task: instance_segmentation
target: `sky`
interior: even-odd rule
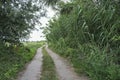
[[[30,35],[30,39],[29,37],[28,41],[37,41],[46,40],[44,39],[46,38],[41,36],[45,36],[42,32],[43,30],[39,28],[43,26],[44,27],[48,22],[55,14],[55,13],[54,9],[53,11],[51,7],[47,7],[47,12],[48,10],[47,14],[49,18],[43,17],[40,19],[40,22],[43,24],[41,26],[39,25],[34,26],[39,30],[33,30],[31,34]],[[71,1],[69,0],[63,0],[61,1],[67,2]]]
[[[45,40],[45,37],[42,36],[46,36],[42,33],[43,30],[39,28],[42,27],[46,26],[46,25],[51,18],[55,15],[55,11],[51,9],[53,8],[49,7],[46,9],[48,10],[47,15],[49,16],[45,17],[42,17],[40,20],[40,22],[43,24],[41,26],[39,25],[34,26],[39,30],[33,30],[31,34],[30,35],[29,41],[36,41]],[[47,17],[48,17],[48,18],[47,19]]]

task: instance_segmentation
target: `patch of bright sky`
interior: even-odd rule
[[[42,33],[43,31],[44,30],[39,28],[41,27],[45,27],[49,20],[55,15],[55,11],[51,9],[53,8],[49,7],[46,9],[48,10],[47,15],[47,17],[42,17],[40,20],[40,22],[43,24],[41,26],[39,25],[34,26],[38,29],[37,30],[33,30],[31,34],[30,35],[29,41],[36,41],[45,40],[45,36],[44,38],[45,35]]]
[[[37,41],[46,40],[45,37],[46,36],[42,33],[43,31],[43,30],[39,28],[42,27],[46,26],[46,25],[51,18],[55,15],[55,11],[50,7],[47,7],[48,12],[47,13],[48,18],[46,17],[42,17],[40,20],[40,21],[42,24],[42,26],[38,25],[34,26],[39,30],[33,30],[31,34],[30,35],[29,41]],[[69,0],[63,0],[61,1],[67,2],[71,1]]]

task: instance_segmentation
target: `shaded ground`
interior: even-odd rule
[[[23,74],[20,75],[17,80],[39,80],[40,78],[41,71],[42,67],[42,55],[43,57],[42,53],[42,49],[40,47],[37,51],[36,55],[35,56],[31,62],[32,63],[28,64],[28,67],[27,65],[25,72],[24,70]]]
[[[80,77],[76,74],[71,66],[62,58],[58,55],[56,54],[46,47],[46,49],[49,54],[52,58],[55,64],[57,73],[58,73],[59,79],[60,80],[88,80],[88,78],[84,76],[80,76]]]

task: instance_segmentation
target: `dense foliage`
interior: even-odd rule
[[[120,7],[119,0],[73,0],[72,2],[65,4],[61,4],[60,7],[60,13],[57,18],[53,18],[49,23],[49,25],[45,30],[46,37],[48,41],[49,46],[50,46],[56,51],[63,56],[69,59],[73,64],[73,65],[78,73],[84,72],[89,76],[91,80],[119,80],[120,78],[120,11]]]
[[[41,46],[41,44],[35,44],[37,43],[29,44],[27,47],[23,45],[24,44],[20,42],[23,40],[23,39],[28,37],[31,31],[31,30],[35,29],[35,25],[38,24],[39,24],[39,20],[41,16],[44,16],[44,12],[43,7],[41,1],[42,0],[0,0],[0,80],[16,80],[14,79],[20,69],[21,69],[25,66],[26,62],[30,61],[33,57],[35,53],[36,49],[37,48]]]
[[[6,46],[4,46],[4,47],[0,45],[0,80],[16,80],[17,77],[19,72],[25,68],[25,64],[29,62],[34,56],[36,52],[37,48],[41,47],[44,43],[45,42],[26,42],[28,43],[23,43],[25,44],[18,47],[15,47],[11,49],[10,48],[6,48]]]
[[[0,41],[4,43],[5,42],[13,43],[17,43],[22,39],[28,37],[28,35],[31,31],[32,30],[36,27],[33,26],[37,23],[38,25],[38,19],[41,15],[39,12],[39,15],[35,13],[37,12],[40,11],[42,11],[41,8],[42,10],[42,6],[39,2],[40,1],[38,0],[37,1],[36,3],[35,1],[37,0],[24,0],[26,1],[22,0],[1,0],[0,3]],[[39,3],[39,5],[37,4]]]

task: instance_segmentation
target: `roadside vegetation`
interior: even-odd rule
[[[37,24],[41,24],[39,22],[39,17],[40,19],[41,15],[42,17],[44,12],[42,3],[41,2],[40,4],[41,0],[37,0],[37,4],[32,4],[36,1],[34,0],[25,0],[27,1],[21,0],[1,0],[0,3],[0,80],[14,80],[14,79],[17,74],[24,66],[24,65],[32,59],[36,52],[36,49],[41,46],[43,42],[41,43],[37,42],[31,42],[23,43],[21,42],[25,39],[28,39],[29,35],[31,32],[31,31],[35,29],[35,25]],[[39,10],[40,14],[36,14]],[[39,7],[38,5],[39,3]]]
[[[1,45],[0,46],[0,80],[15,80],[15,77],[16,79],[18,73],[23,69],[24,69],[25,64],[32,60],[32,59],[34,56],[36,52],[37,48],[41,47],[44,43],[45,42],[28,42],[26,43],[27,42],[23,43],[26,45],[16,46],[12,46],[8,47]]]
[[[119,0],[74,0],[71,2],[66,4],[62,2],[58,3],[59,4],[58,6],[59,14],[57,18],[53,18],[50,22],[49,20],[49,24],[47,27],[44,32],[46,36],[49,46],[50,47],[55,51],[66,58],[71,62],[78,73],[79,74],[84,73],[88,76],[89,76],[91,80],[119,80],[120,78],[120,14],[120,9]]]
[[[42,69],[43,67],[41,76],[40,80],[58,80],[57,73],[56,75],[55,65],[51,57],[50,57],[45,49],[45,48],[44,46],[42,50],[43,54],[43,64]]]

